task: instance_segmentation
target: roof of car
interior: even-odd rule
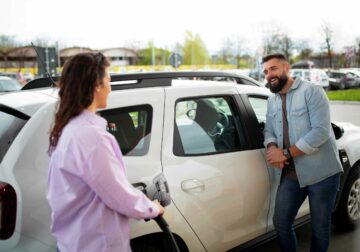
[[[111,80],[112,86],[114,90],[122,89],[135,88],[142,88],[160,86],[171,86],[172,79],[206,79],[210,80],[225,79],[230,79],[234,80],[239,84],[250,84],[248,83],[243,83],[245,79],[252,84],[257,86],[261,86],[261,84],[250,78],[246,76],[233,73],[226,72],[206,71],[201,71],[197,72],[193,71],[177,71],[175,72],[160,72],[142,73],[120,74],[115,74],[111,75]],[[28,83],[24,86],[22,90],[27,90],[31,89],[48,87],[55,86],[55,82],[59,80],[59,76],[54,76],[56,77],[41,78],[33,80]]]
[[[237,88],[240,93],[252,93],[260,95],[269,95],[269,90],[261,86],[257,86],[256,82],[248,77],[231,73],[217,72],[204,72],[190,73],[178,72],[182,74],[167,73],[137,74],[118,75],[112,76],[112,90],[122,90],[152,87],[171,87],[176,88],[187,87],[191,87],[195,88],[200,87],[225,87],[231,85]],[[47,102],[56,100],[58,96],[58,87],[51,87],[51,82],[48,78],[43,78],[39,81],[34,83],[40,85],[34,85],[28,89],[24,89],[20,91],[12,92],[1,96],[0,105],[8,106],[19,110],[30,116],[43,104]],[[241,83],[241,79],[249,80],[255,85]],[[216,79],[227,78],[228,81],[214,81],[213,79],[218,80]],[[196,85],[194,85],[194,79],[196,79]]]

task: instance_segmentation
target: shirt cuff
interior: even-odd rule
[[[303,138],[300,138],[296,144],[295,144],[298,149],[299,149],[306,154],[311,154],[319,150],[317,149],[319,148],[314,148],[307,143]]]
[[[276,138],[267,138],[269,139],[265,139],[264,144],[264,145],[266,148],[268,144],[271,143],[275,143],[276,144],[277,143]]]
[[[159,208],[155,203],[151,202],[152,203],[151,205],[148,209],[148,218],[154,218],[158,216],[160,212],[160,209]]]

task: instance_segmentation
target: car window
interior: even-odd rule
[[[346,78],[347,78],[351,79],[355,77],[352,73],[348,73],[346,74]]]
[[[213,154],[241,150],[241,147],[244,141],[240,140],[239,133],[240,126],[239,123],[239,119],[234,112],[234,103],[231,97],[204,97],[202,98],[195,98],[178,101],[176,104],[176,111],[174,141],[174,145],[178,144],[182,145],[182,152],[173,150],[175,155],[188,155]]]
[[[105,110],[101,111],[100,114],[102,116],[106,119],[108,123],[107,128],[108,132],[114,135],[120,146],[122,152],[124,156],[141,156],[145,155],[148,151],[150,140],[151,133],[152,115],[152,107],[149,105],[139,105],[141,106],[136,106],[113,109]]]
[[[0,112],[0,162],[1,164],[2,160],[13,142],[16,137],[20,131],[27,121],[14,116],[4,112]]]
[[[248,98],[256,116],[260,126],[260,127],[262,131],[265,127],[266,120],[267,104],[267,98],[265,97],[259,97],[249,96]]]

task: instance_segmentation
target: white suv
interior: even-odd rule
[[[109,97],[108,108],[98,112],[108,120],[108,129],[117,139],[123,152],[129,181],[135,185],[149,186],[156,175],[163,173],[169,186],[173,202],[167,208],[164,216],[176,237],[181,251],[223,251],[233,249],[242,250],[275,235],[272,222],[276,189],[275,170],[266,163],[264,152],[262,131],[265,123],[266,105],[269,91],[247,77],[228,73],[200,72],[168,72],[119,75],[112,75],[112,92]],[[48,167],[48,134],[53,118],[57,97],[57,88],[34,88],[48,85],[49,80],[39,79],[29,83],[23,91],[0,95],[0,251],[56,251],[56,242],[50,233],[50,209],[45,197]],[[349,125],[344,131],[334,126],[339,139],[338,146],[345,172],[342,178],[341,190],[334,215],[336,223],[346,228],[354,226],[359,220],[359,194],[360,128]],[[132,237],[131,244],[134,251],[169,251],[166,237],[154,222],[132,221]],[[309,220],[309,207],[306,201],[299,211],[296,223],[303,224]]]
[[[329,89],[329,78],[324,70],[320,69],[316,69],[312,68],[314,69],[291,69],[290,71],[290,75],[293,77],[298,77],[304,80],[309,81],[317,85],[319,85],[323,87],[325,90]]]

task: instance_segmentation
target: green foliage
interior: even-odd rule
[[[0,35],[0,51],[5,51],[9,49],[17,47],[20,44],[16,41],[15,36]]]
[[[204,43],[198,34],[193,34],[192,32],[188,31],[187,30],[185,37],[185,39],[182,50],[183,50],[183,64],[192,65],[194,65],[207,64],[209,60],[208,52]]]
[[[348,101],[360,101],[360,90],[358,89],[348,89],[350,90],[334,91],[328,91],[327,94],[329,100],[333,100]]]
[[[290,36],[287,34],[283,32],[277,31],[275,31],[270,34],[264,37],[264,50],[265,54],[273,53],[278,52],[282,52],[289,60],[292,55],[292,52],[295,47],[294,43]]]
[[[154,64],[157,65],[168,65],[169,63],[169,57],[171,53],[170,51],[166,50],[167,49],[152,47],[154,46],[152,42],[148,42],[148,47],[143,49],[139,51],[139,60],[137,61],[137,65],[152,65],[153,63],[153,53],[154,55]]]

